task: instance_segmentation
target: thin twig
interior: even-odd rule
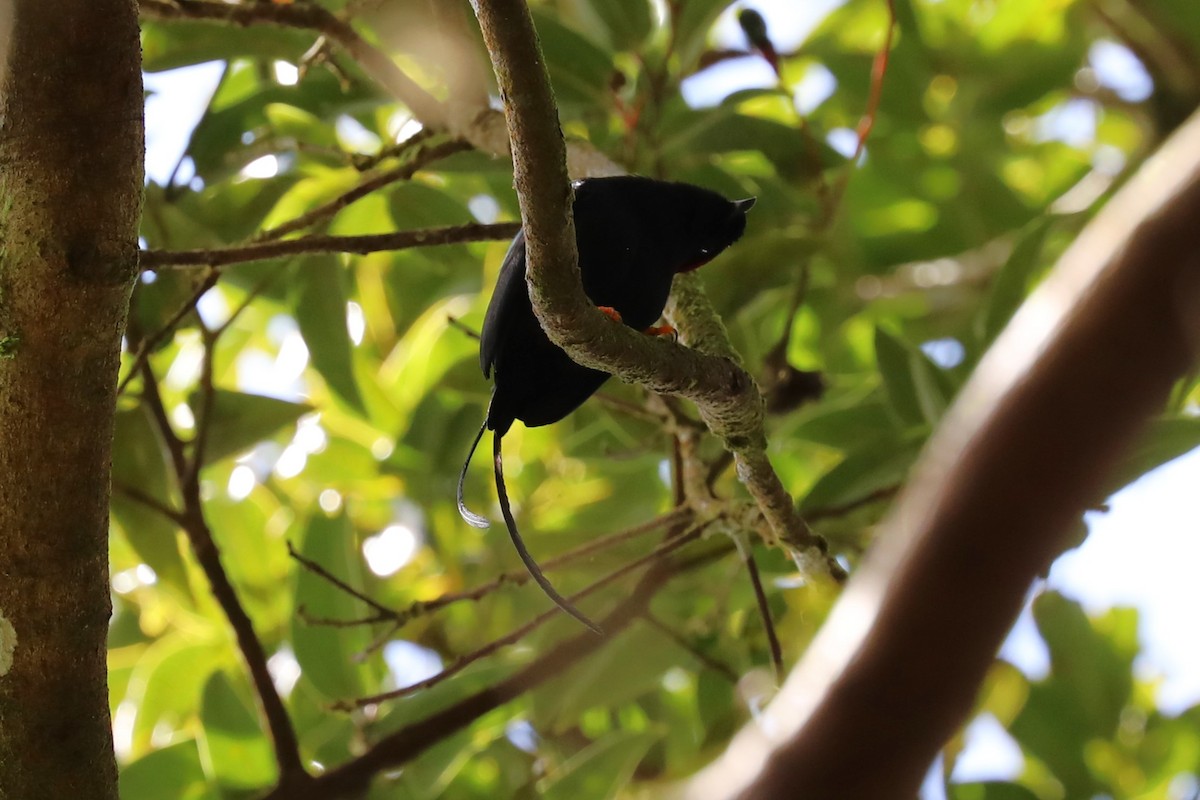
[[[727,555],[732,546],[707,550],[677,562],[658,562],[640,579],[625,599],[600,622],[607,634],[604,638],[584,631],[562,642],[511,676],[387,736],[374,744],[364,753],[314,779],[310,784],[296,788],[276,787],[264,800],[325,800],[362,794],[376,774],[390,767],[406,763],[493,710],[564,673],[611,642],[636,619],[640,617],[658,591],[673,577],[707,565]]]
[[[374,704],[387,700],[406,696],[441,683],[482,659],[521,640],[550,620],[559,616],[563,612],[558,607],[540,614],[524,625],[461,657],[437,674],[425,680],[390,691],[335,704],[334,708],[343,711]],[[664,557],[690,542],[697,540],[708,523],[701,523],[682,535],[672,538],[649,553],[614,570],[581,590],[570,595],[567,600],[573,603],[603,588],[640,567]]]
[[[320,566],[295,553],[289,543],[289,553],[313,572],[376,610],[377,614],[355,619],[342,620],[305,617],[312,624],[333,627],[351,627],[392,621],[402,626],[417,618],[437,611],[456,603],[467,601],[477,601],[505,586],[522,586],[531,579],[526,570],[507,572],[488,582],[468,590],[446,594],[429,601],[416,601],[403,610],[395,610],[382,605],[331,575]],[[691,519],[694,513],[688,508],[677,508],[671,512],[615,533],[598,538],[546,560],[541,566],[547,572],[582,558],[662,528],[683,523]]]
[[[898,484],[880,488],[873,491],[864,496],[840,505],[828,506],[811,510],[807,515],[810,520],[835,518],[847,515],[861,508],[874,503],[889,500],[896,496],[902,487]]]
[[[193,293],[158,331],[150,337],[141,341],[126,375],[119,385],[117,391],[118,395],[123,393],[131,381],[142,369],[151,353],[174,331],[176,327],[188,314],[194,310],[202,297],[215,286],[220,274],[214,271],[206,275]]]
[[[777,684],[781,686],[786,676],[781,646],[772,617],[768,601],[763,587],[759,570],[749,543],[738,540],[738,551],[747,570],[754,592],[758,609],[768,641]]]
[[[463,333],[467,336],[477,341],[481,339],[480,333],[464,323],[457,317],[453,315],[447,315],[447,324]]]
[[[348,236],[310,235],[288,240],[259,242],[234,247],[177,251],[144,250],[140,255],[143,268],[164,269],[194,268],[198,266],[217,267],[303,254],[326,253],[352,253],[359,254],[482,241],[511,239],[520,229],[519,223],[499,223],[491,224],[470,223],[462,225],[367,235]]]
[[[381,616],[381,620],[400,617],[396,612],[380,604],[369,596],[351,586],[327,570],[323,566],[300,554],[295,548],[291,541],[287,541],[287,548],[289,556],[308,570],[350,596],[364,603],[378,612]]]
[[[212,593],[228,619],[249,672],[273,742],[275,757],[280,774],[280,786],[295,789],[311,780],[302,763],[295,729],[271,678],[264,649],[221,563],[219,550],[205,519],[200,491],[199,472],[188,463],[185,446],[172,427],[162,401],[157,380],[148,362],[143,362],[141,369],[143,377],[143,399],[148,406],[157,431],[169,454],[184,505],[179,522],[189,541],[196,559],[208,579]]]
[[[865,149],[868,137],[873,129],[882,95],[883,81],[887,71],[896,25],[896,12],[894,0],[885,0],[888,13],[887,27],[883,44],[873,59],[867,105],[857,129],[857,141],[854,153],[850,161],[850,168],[845,171],[834,188],[830,202],[835,215],[840,205],[850,178]]]
[[[175,524],[182,524],[182,515],[176,510],[139,489],[114,479],[112,488],[114,492],[118,493],[157,512]]]
[[[665,635],[678,646],[686,651],[703,664],[727,679],[731,683],[736,684],[739,679],[737,672],[731,667],[707,654],[685,638],[682,634],[656,616],[652,611],[648,610],[643,614],[643,619],[649,624]]]
[[[252,241],[256,243],[278,240],[291,233],[308,228],[321,221],[329,219],[348,206],[390,184],[409,179],[417,172],[436,161],[449,155],[471,149],[471,145],[463,140],[452,139],[430,146],[425,146],[419,142],[417,152],[405,164],[366,178],[354,187],[329,201],[289,221],[259,234]],[[414,140],[411,138],[397,146],[402,152]]]
[[[421,129],[404,140],[383,148],[376,154],[359,156],[353,160],[354,167],[363,172],[373,169],[383,161],[392,158],[402,157],[415,148],[425,145],[429,140],[435,136],[436,132],[428,128],[422,127]]]

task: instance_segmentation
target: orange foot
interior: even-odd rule
[[[606,306],[598,306],[597,309],[615,322],[620,323],[622,322],[621,314],[614,308]]]
[[[672,325],[664,325],[660,326],[653,326],[644,330],[643,333],[650,336],[670,336],[674,342],[678,340],[678,332]]]

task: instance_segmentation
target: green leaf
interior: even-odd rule
[[[178,591],[182,597],[191,597],[184,563],[179,548],[178,527],[158,512],[130,498],[121,491],[121,487],[131,487],[168,506],[173,502],[167,479],[169,471],[164,452],[150,421],[145,406],[140,404],[132,408],[119,410],[116,416],[113,452],[113,479],[115,490],[112,497],[111,510],[119,530],[139,557],[153,569],[158,578]]]
[[[304,674],[314,687],[330,699],[342,699],[362,695],[366,690],[365,669],[355,663],[355,656],[369,644],[370,631],[364,627],[334,627],[306,622],[301,616],[320,619],[351,619],[363,616],[367,610],[362,602],[354,599],[322,577],[301,566],[297,568],[296,604],[297,613],[293,620],[291,631],[295,654]],[[362,586],[361,562],[355,549],[353,530],[344,514],[330,518],[318,510],[310,520],[299,548],[301,554],[352,586]]]
[[[1043,248],[1054,219],[1050,216],[1044,216],[1033,221],[1022,230],[1012,252],[1004,265],[995,276],[986,304],[978,321],[977,328],[981,351],[995,339],[1027,296],[1034,280],[1038,276],[1043,265]]]
[[[205,783],[205,777],[196,742],[188,739],[151,752],[120,770],[119,793],[122,800],[161,800],[166,797],[175,800],[217,800],[219,794]]]
[[[354,410],[366,413],[352,366],[353,346],[347,325],[347,296],[344,285],[344,270],[333,256],[304,258],[300,263],[296,272],[298,295],[295,304],[296,319],[309,350],[313,367],[322,377],[337,396]]]
[[[936,366],[921,352],[888,333],[882,327],[877,327],[875,333],[875,348],[877,361],[885,386],[891,407],[902,423],[908,426],[926,423],[932,425],[940,419],[948,403],[947,393],[943,387]]]
[[[950,800],[1039,800],[1039,795],[1019,784],[996,782],[982,782],[978,783],[953,784],[948,787],[948,795]]]
[[[1103,496],[1107,497],[1151,471],[1164,464],[1187,453],[1200,446],[1200,418],[1186,416],[1162,417],[1152,422],[1142,434],[1133,450],[1125,456],[1112,477],[1107,481]]]
[[[1053,592],[1045,592],[1033,602],[1034,617],[1051,654],[1051,674],[1046,680],[1032,685],[1025,705],[1010,727],[1011,734],[1030,753],[1042,760],[1064,787],[1067,797],[1090,797],[1107,788],[1088,764],[1088,743],[1098,740],[1107,741],[1116,736],[1122,713],[1132,694],[1132,662],[1137,650],[1137,615],[1133,610],[1117,610],[1098,620],[1088,620],[1079,604]]]
[[[651,731],[638,732],[628,731],[616,731],[589,745],[571,758],[558,770],[549,775],[540,786],[540,796],[546,800],[574,800],[581,798],[600,800],[616,797],[622,788],[626,787],[636,768],[647,752],[661,737],[660,733]]]
[[[840,507],[866,499],[876,492],[895,489],[903,484],[925,441],[926,433],[921,429],[896,442],[885,445],[873,445],[852,453],[818,480],[801,501],[800,508],[802,514]]]
[[[691,67],[705,47],[710,30],[723,10],[732,4],[732,0],[688,0],[677,5],[677,13],[672,21],[677,51],[684,69]]]
[[[201,710],[201,721],[203,725],[203,743],[217,782],[224,786],[241,789],[268,787],[279,777],[270,742],[260,727],[256,710],[241,698],[223,672],[217,671],[210,678],[204,689]]]
[[[136,705],[137,712],[134,722],[133,740],[135,747],[148,746],[155,726],[164,721],[176,725],[198,709],[201,690],[209,675],[225,657],[225,653],[213,641],[185,642],[182,635],[169,635],[160,639],[150,646],[138,662],[130,679],[129,697]]]
[[[612,55],[601,48],[597,44],[561,23],[557,17],[547,12],[539,5],[531,9],[556,98],[560,104],[596,104],[605,102],[613,70]]]
[[[608,30],[610,40],[614,48],[619,50],[637,49],[650,33],[653,23],[650,4],[647,0],[589,0],[589,4]]]
[[[270,397],[218,389],[214,393],[208,422],[209,426],[205,449],[205,464],[211,464],[242,453],[294,423],[301,417],[313,410],[311,406]],[[198,408],[198,397],[192,397],[192,408]]]
[[[1096,736],[1111,736],[1120,722],[1120,715],[1132,692],[1132,666],[1137,647],[1137,612],[1131,609],[1112,610],[1098,620],[1090,620],[1078,603],[1055,592],[1045,592],[1034,600],[1033,612],[1038,628],[1050,651],[1053,680],[1067,687],[1087,721],[1086,729]],[[1103,624],[1109,630],[1103,631],[1099,628]]]
[[[620,639],[585,661],[535,696],[539,714],[545,713],[555,731],[569,728],[582,712],[590,708],[619,706],[657,688],[664,672],[679,662],[679,653],[673,648],[660,647],[660,634],[648,627],[641,626],[628,631]]]
[[[239,27],[218,22],[196,21],[174,21],[167,23],[142,20],[143,68],[148,72],[162,71],[212,61],[221,61],[244,57],[252,52],[256,58],[267,59],[273,58],[297,62],[312,43],[315,35],[306,31],[271,26]]]

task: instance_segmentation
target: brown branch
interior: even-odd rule
[[[123,495],[131,500],[147,507],[177,525],[182,523],[182,516],[180,512],[154,497],[133,486],[114,480],[112,488],[115,493]]]
[[[335,704],[335,708],[348,711],[392,699],[408,696],[421,690],[433,687],[461,672],[468,667],[506,647],[517,643],[547,622],[560,616],[563,611],[559,608],[554,608],[540,614],[525,624],[502,636],[458,658],[449,666],[430,678],[394,690]],[[707,524],[701,524],[686,532],[669,539],[653,551],[614,570],[580,590],[568,596],[567,601],[574,603],[598,591],[643,566],[665,557],[686,544],[699,538]]]
[[[390,184],[412,178],[417,172],[444,157],[471,149],[471,145],[465,141],[453,139],[424,147],[422,138],[415,154],[402,165],[367,178],[342,194],[294,219],[263,232],[254,238],[254,242],[275,241],[291,233],[310,227],[318,222],[331,218],[353,203]],[[422,134],[424,131],[397,146],[402,151],[413,146],[411,142]]]
[[[1106,479],[1148,419],[1162,409],[1174,382],[1194,365],[1200,340],[1200,253],[1194,245],[1196,220],[1200,215],[1200,116],[1193,116],[1087,227],[984,358],[929,445],[907,489],[818,636],[758,726],[741,731],[720,761],[691,780],[682,794],[686,798],[853,797],[913,797],[933,756],[967,715],[996,650],[1019,611],[1030,583],[1069,542],[1075,523],[1104,490]]]
[[[276,761],[280,774],[280,786],[295,789],[311,780],[301,761],[298,740],[289,716],[271,678],[264,649],[221,563],[220,554],[204,515],[200,492],[199,469],[189,465],[184,444],[172,428],[159,392],[158,382],[149,364],[144,362],[142,367],[143,379],[143,398],[149,408],[158,433],[169,454],[184,503],[178,521],[187,536],[195,557],[209,582],[212,593],[228,619],[249,672],[272,739]]]
[[[675,576],[703,566],[726,555],[730,547],[710,550],[676,563],[663,562],[649,569],[626,599],[600,621],[607,635],[599,638],[589,631],[585,631],[563,642],[510,677],[398,731],[383,738],[358,757],[315,778],[307,785],[289,789],[277,787],[263,800],[326,800],[356,796],[365,791],[376,774],[388,768],[408,762],[437,743],[462,730],[482,716],[562,674],[612,641],[634,621],[643,615],[653,597]]]
[[[327,570],[323,566],[299,553],[289,539],[287,546],[289,556],[311,572],[346,594],[364,603],[377,612],[378,616],[368,621],[374,622],[398,618],[400,614],[382,605],[364,593],[351,586]],[[330,624],[336,627],[345,626],[335,621],[321,621],[317,624]]]
[[[767,637],[773,668],[777,683],[782,685],[786,675],[783,659],[782,649],[771,613],[767,597],[761,579],[761,575],[754,557],[752,549],[748,542],[738,541],[738,550],[748,574],[754,593],[759,614]]]
[[[377,613],[356,619],[328,619],[305,616],[305,620],[312,624],[333,627],[351,627],[389,622],[393,623],[392,629],[396,629],[419,617],[427,615],[459,602],[479,600],[505,586],[522,586],[531,579],[527,569],[503,573],[491,581],[464,591],[449,593],[428,601],[416,601],[402,610],[393,609],[382,605],[337,578],[320,566],[295,552],[289,542],[289,553],[304,566],[351,596],[368,604]],[[690,508],[678,508],[668,513],[618,532],[597,538],[545,561],[541,565],[544,570],[549,571],[584,557],[665,527],[685,524],[694,516]]]
[[[175,329],[182,320],[195,309],[201,298],[216,285],[220,275],[214,271],[205,276],[193,293],[161,328],[150,337],[142,340],[132,358],[132,362],[125,378],[121,380],[117,390],[118,395],[122,394],[134,377],[140,373],[150,355]]]
[[[857,143],[848,167],[835,186],[828,202],[827,224],[831,224],[840,206],[850,179],[856,170],[870,134],[874,126],[882,94],[883,81],[888,67],[896,24],[895,0],[885,0],[888,13],[887,28],[883,44],[873,59],[871,73],[867,106],[857,128]]]
[[[736,456],[739,475],[767,518],[774,540],[786,542],[807,572],[840,575],[840,567],[825,555],[826,545],[803,521],[767,459],[762,398],[752,378],[741,368],[720,322],[692,274],[678,276],[667,314],[695,351],[658,337],[647,337],[612,323],[588,301],[580,283],[564,145],[549,81],[528,10],[523,0],[490,0],[475,7],[507,109],[508,126],[514,160],[514,177],[525,227],[528,279],[534,312],[550,338],[580,364],[602,370],[660,393],[678,394],[696,403],[706,424]]]
[[[356,236],[311,235],[287,240],[261,242],[226,248],[179,251],[146,250],[141,252],[141,263],[144,268],[161,269],[201,267],[217,267],[303,254],[324,253],[349,253],[360,254],[462,243],[511,239],[521,227],[516,223],[499,223],[491,224],[469,223],[464,225]]]

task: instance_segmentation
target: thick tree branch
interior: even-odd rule
[[[1200,116],[1193,117],[1086,229],[983,360],[921,459],[913,480],[880,533],[879,544],[855,576],[804,659],[759,723],[742,731],[719,762],[690,781],[680,794],[688,798],[804,796],[811,799],[913,796],[933,756],[968,713],[979,686],[1032,581],[1068,543],[1071,528],[1103,490],[1105,478],[1150,416],[1163,408],[1173,383],[1194,365],[1200,340],[1200,252],[1194,245],[1195,220],[1200,217]]]
[[[520,223],[499,223],[491,224],[470,223],[462,225],[380,234],[350,236],[312,235],[277,241],[265,241],[225,248],[179,251],[141,250],[141,266],[145,269],[167,269],[224,266],[303,254],[326,253],[349,253],[360,254],[472,242],[511,239],[520,228]]]
[[[129,0],[0,0],[0,344],[0,646],[0,798],[117,798],[117,770],[112,747],[105,646],[112,608],[108,561],[110,487],[116,379],[129,295],[136,273],[137,229],[143,191],[143,100],[136,14]]]
[[[580,283],[564,147],[555,104],[535,31],[524,0],[480,0],[476,10],[506,106],[514,173],[526,234],[528,283],[535,313],[549,337],[579,363],[604,370],[657,392],[682,395],[697,404],[707,425],[738,458],[738,471],[768,520],[775,541],[785,541],[802,557],[806,571],[839,573],[838,566],[824,557],[826,544],[805,526],[766,458],[762,398],[752,378],[740,366],[723,328],[693,277],[678,279],[669,312],[692,350],[658,337],[646,337],[612,323],[589,303]]]

